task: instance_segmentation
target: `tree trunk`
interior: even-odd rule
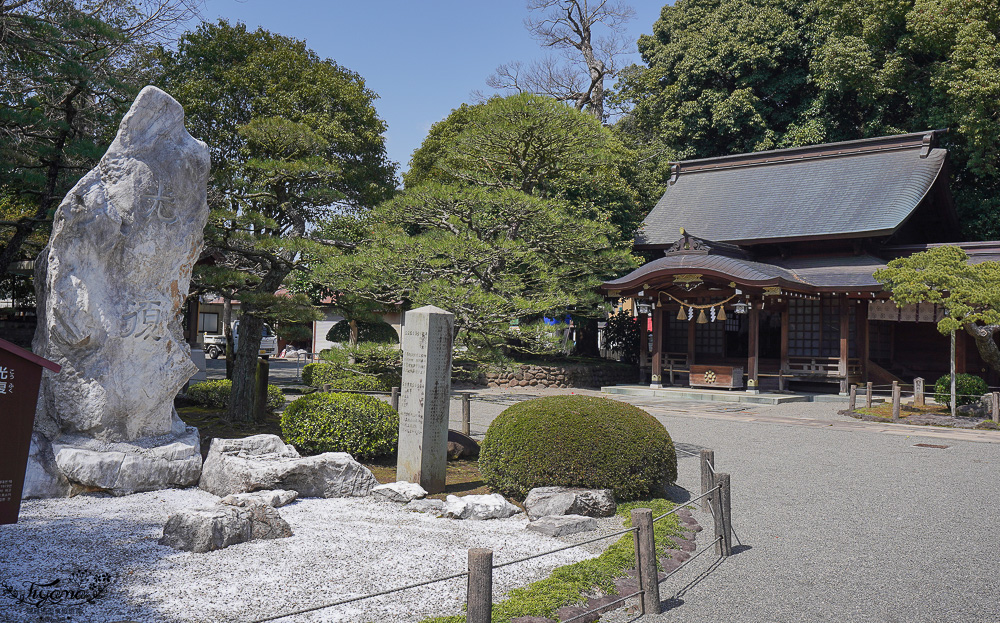
[[[262,319],[252,314],[253,310],[251,305],[251,309],[245,309],[245,313],[241,316],[238,332],[238,345],[233,370],[233,382],[227,417],[230,422],[254,422],[255,380],[257,369],[257,362],[264,323]]]
[[[986,325],[982,326],[973,324],[966,324],[964,327],[967,333],[974,338],[979,353],[982,359],[995,371],[1000,372],[1000,350],[993,336],[1000,330],[1000,325]]]
[[[226,373],[226,378],[232,381],[233,375],[233,366],[235,354],[233,345],[232,324],[232,303],[230,294],[226,294],[224,302],[223,321],[223,330],[225,338],[225,351]]]

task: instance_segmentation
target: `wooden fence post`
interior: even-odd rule
[[[669,382],[672,387],[675,383],[674,372],[674,363],[672,357],[669,361]]]
[[[632,526],[637,529],[634,534],[637,565],[636,569],[640,587],[643,592],[640,597],[641,611],[643,615],[660,613],[659,582],[657,567],[657,559],[653,529],[653,519],[651,509],[641,508],[631,510]]]
[[[701,481],[701,494],[703,495],[709,491],[714,485],[714,475],[712,471],[714,467],[714,450],[702,449],[700,453]],[[701,507],[703,511],[709,511],[709,497],[704,497],[701,501]]]
[[[900,418],[900,387],[898,381],[893,381],[892,390],[892,419],[894,422],[898,422]]]
[[[391,388],[391,394],[390,401],[391,405],[394,410],[398,411],[399,407],[399,398],[400,388],[395,386]]]
[[[914,379],[914,406],[925,406],[925,380],[919,376]]]
[[[490,623],[492,611],[492,584],[493,550],[481,548],[470,548],[468,554],[467,616],[466,617],[467,623]]]
[[[857,394],[857,385],[853,383],[850,387],[849,398],[849,410],[853,412],[856,408]]]
[[[730,556],[732,552],[731,502],[730,475],[726,473],[721,473],[717,475],[721,501],[720,510],[722,517],[722,525],[723,531],[721,543],[723,556]]]
[[[331,384],[327,383],[322,385],[322,392],[327,393],[331,392],[332,388]]]
[[[255,382],[254,418],[256,422],[262,422],[266,420],[268,396],[267,394],[269,371],[269,361],[259,356],[257,363]]]
[[[866,384],[866,408],[872,408],[872,403],[873,383],[868,381]]]
[[[462,393],[462,431],[464,435],[469,436],[471,433],[471,418],[470,395],[467,393]]]
[[[719,487],[708,497],[711,501],[711,507],[714,523],[714,534],[716,539],[716,554],[720,556],[724,556],[725,548],[725,524],[723,512],[722,497],[721,487]],[[720,485],[721,478],[724,474],[715,474],[716,480],[715,484]]]
[[[784,370],[779,368],[778,377],[778,386],[779,392],[784,392],[786,388],[786,384],[784,376]]]
[[[1000,392],[992,392],[992,419],[994,423],[1000,424]]]

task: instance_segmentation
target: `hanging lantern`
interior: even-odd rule
[[[727,319],[725,311],[724,306],[720,306],[720,310],[717,316],[719,320],[723,321],[727,320]]]
[[[734,312],[741,315],[747,313],[747,304],[743,302],[738,302],[734,304]]]
[[[679,310],[677,316],[677,320],[686,320],[687,318],[684,311],[684,307],[680,305]]]
[[[708,320],[706,316],[705,311],[704,309],[701,309],[697,320],[697,323],[702,324],[708,323]]]
[[[648,302],[643,301],[638,303],[637,308],[638,313],[644,315],[649,314],[650,310],[650,306]]]

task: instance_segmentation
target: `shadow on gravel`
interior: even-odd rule
[[[731,553],[732,551],[732,555],[736,555],[743,552],[753,549],[751,545],[744,545],[742,544],[732,547]]]
[[[692,499],[692,494],[685,489],[676,485],[672,484],[666,487],[664,495],[665,498],[676,504],[683,504]]]
[[[665,612],[680,607],[685,603],[683,598],[686,593],[708,577],[712,573],[721,566],[725,559],[723,558],[716,558],[710,565],[678,590],[671,596],[664,600],[661,600],[661,612]],[[661,585],[661,594],[666,592],[665,587]]]

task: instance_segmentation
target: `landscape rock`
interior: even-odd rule
[[[491,494],[487,495],[474,495],[460,496],[448,495],[445,502],[444,516],[448,518],[482,520],[502,518],[507,518],[521,512],[519,508],[510,503],[501,494]]]
[[[468,459],[478,457],[480,449],[478,442],[458,431],[448,430],[448,445],[447,452],[449,460]]]
[[[988,418],[992,416],[992,396],[988,394],[981,397],[975,402],[969,404],[956,407],[955,413],[959,416],[984,418]]]
[[[108,442],[77,435],[64,435],[51,445],[59,471],[72,484],[90,491],[101,490],[118,496],[147,491],[197,485],[201,473],[202,463],[198,430],[189,426],[180,436],[171,434],[127,442]]]
[[[53,442],[62,434],[78,434],[104,441],[128,441],[184,431],[173,405],[173,398],[196,371],[180,322],[194,264],[200,255],[208,212],[206,193],[210,162],[208,146],[187,134],[182,106],[162,90],[149,86],[142,90],[121,123],[117,135],[98,164],[73,187],[54,213],[50,241],[36,262],[35,281],[38,306],[38,321],[32,351],[63,366],[61,373],[43,375],[35,428]]]
[[[441,517],[444,513],[445,507],[445,502],[437,499],[419,499],[408,502],[403,508],[410,511],[431,514],[437,517]]]
[[[263,504],[275,508],[284,506],[296,500],[298,496],[297,491],[285,490],[269,490],[267,491],[258,491],[251,493],[243,493],[230,495],[223,498],[220,503],[234,506],[245,507],[257,504]]]
[[[528,523],[526,529],[555,537],[595,530],[598,528],[596,519],[580,515],[571,514],[569,515],[545,516]]]
[[[617,505],[612,491],[607,489],[603,490],[560,487],[539,487],[531,490],[524,502],[529,519],[533,521],[546,516],[575,514],[591,517],[606,517],[614,515],[617,509]]]
[[[236,544],[258,539],[274,539],[292,536],[292,532],[290,527],[273,507],[263,504],[252,504],[245,507],[223,505],[207,508],[185,510],[170,516],[164,528],[162,538],[157,542],[181,550],[200,553],[221,549]]]
[[[427,491],[418,484],[402,481],[379,485],[372,488],[372,493],[379,495],[392,502],[407,503],[416,499],[423,498],[427,495]]]
[[[29,453],[22,492],[22,499],[61,497],[69,496],[71,485],[64,475],[60,472],[50,443],[43,435],[36,431],[32,433]]]
[[[301,457],[293,447],[285,444],[275,435],[256,435],[242,439],[213,439],[202,470],[199,487],[220,497],[261,490],[285,489],[296,491],[300,497],[360,497],[369,495],[373,487],[379,484],[370,471],[346,453],[326,453],[309,457]]]

